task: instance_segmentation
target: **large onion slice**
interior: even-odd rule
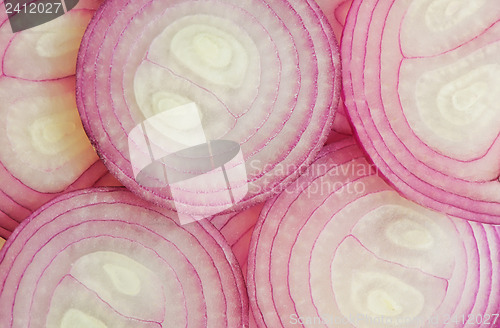
[[[148,132],[150,121],[179,110],[178,117],[152,123],[154,132],[186,136],[177,143],[205,140],[228,140],[240,146],[246,169],[247,181],[238,181],[239,186],[248,183],[248,193],[232,210],[241,209],[266,199],[295,179],[313,159],[325,141],[339,96],[338,73],[339,58],[333,32],[321,15],[304,0],[197,1],[189,0],[161,1],[129,1],[109,0],[97,13],[86,32],[80,50],[77,72],[77,103],[87,133],[110,170],[124,185],[137,194],[158,204],[171,208],[181,205],[191,208],[187,212],[203,217],[212,208],[226,208],[233,205],[227,196],[230,189],[224,184],[209,188],[202,186],[178,186],[184,196],[174,199],[166,183],[153,186],[138,181],[136,171],[150,162],[157,163],[163,159],[151,148],[158,145]],[[150,181],[161,181],[162,168],[157,165],[157,171],[146,173]],[[192,109],[194,105],[197,110],[190,118],[182,116],[182,105]],[[145,146],[141,153],[136,131],[142,131]],[[146,162],[140,167],[135,164],[135,159]]]
[[[248,306],[242,274],[229,246],[215,228],[207,222],[196,222],[182,227],[178,224],[175,213],[156,207],[121,188],[101,188],[74,192],[58,197],[21,224],[0,252],[0,324],[1,328],[48,327],[68,328],[83,327],[115,328],[130,327],[144,328],[163,327],[246,327],[248,323]]]
[[[419,0],[411,1],[397,0],[369,1],[354,1],[348,16],[342,44],[344,93],[347,107],[358,137],[368,154],[387,179],[406,196],[419,203],[455,216],[481,222],[500,223],[500,55],[500,8],[496,0],[465,1]]]
[[[0,160],[0,220],[1,236],[8,236],[15,226],[14,222],[19,222],[45,202],[66,191],[89,187],[108,171],[100,161],[85,134],[76,108],[75,93],[75,67],[78,48],[85,29],[100,1],[90,0],[81,0],[76,8],[52,21],[15,34],[12,31],[5,11],[0,12],[0,52],[1,56],[0,95]],[[6,223],[9,218],[13,222]]]
[[[259,327],[345,327],[372,328],[403,327],[407,328],[470,327],[498,326],[498,311],[500,307],[500,241],[497,227],[454,218],[427,209],[405,199],[388,186],[376,173],[373,166],[369,165],[355,142],[350,138],[331,145],[324,149],[306,173],[265,206],[253,234],[249,257],[248,288],[252,309]]]

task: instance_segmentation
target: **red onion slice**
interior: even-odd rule
[[[0,327],[75,327],[79,326],[92,327],[246,327],[248,323],[247,301],[242,274],[228,245],[214,227],[206,222],[194,223],[181,227],[174,218],[175,213],[153,206],[121,188],[102,188],[69,193],[55,199],[21,224],[0,253]]]
[[[12,221],[19,222],[44,203],[66,191],[89,187],[106,172],[105,166],[100,162],[84,131],[76,108],[75,93],[75,64],[79,45],[86,26],[100,2],[93,0],[81,0],[76,8],[52,21],[33,28],[16,33],[12,32],[5,10],[0,15],[0,53],[2,57],[0,64],[1,71],[0,80],[0,112],[2,116],[0,123],[0,181],[0,216],[10,218],[10,223],[0,218],[0,226],[6,238],[16,225]]]
[[[390,182],[408,198],[428,207],[459,217],[486,223],[500,223],[500,126],[499,87],[500,65],[498,53],[500,42],[500,8],[496,1],[400,1],[355,1],[349,13],[343,39],[343,81],[347,107],[358,137],[369,156]]]
[[[253,0],[234,3],[229,1],[141,1],[127,2],[110,0],[98,11],[85,34],[80,50],[77,72],[77,103],[87,133],[111,172],[129,189],[144,198],[170,208],[187,206],[186,212],[202,217],[232,206],[234,200],[226,196],[232,189],[223,184],[210,188],[203,186],[182,186],[173,188],[182,193],[182,197],[174,199],[170,189],[156,172],[148,173],[149,181],[160,181],[156,186],[149,186],[136,180],[136,173],[151,162],[158,163],[161,158],[155,151],[163,145],[153,138],[148,124],[162,115],[169,115],[180,106],[195,107],[198,114],[189,119],[169,119],[159,125],[159,134],[178,133],[194,143],[206,140],[229,140],[241,146],[247,178],[238,180],[238,188],[248,186],[248,193],[232,210],[239,210],[260,202],[274,194],[296,178],[313,159],[325,140],[339,95],[338,72],[339,60],[331,29],[321,24],[316,13],[306,1],[269,1]],[[136,165],[135,160],[145,162]]]
[[[251,308],[259,327],[355,327],[360,328],[415,327],[469,327],[461,320],[478,319],[477,327],[487,327],[485,317],[491,325],[500,308],[498,281],[499,250],[498,227],[453,218],[420,206],[403,198],[386,184],[367,161],[353,139],[349,138],[327,146],[304,174],[278,196],[267,203],[255,228],[249,253],[248,286]]]

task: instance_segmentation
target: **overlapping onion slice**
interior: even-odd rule
[[[101,188],[74,192],[58,197],[22,223],[9,240],[0,254],[0,327],[44,327],[72,328],[79,327],[119,328],[126,327],[246,327],[248,323],[248,303],[242,275],[229,246],[215,228],[207,222],[196,222],[180,227],[173,212],[152,205],[122,188]]]
[[[387,179],[406,196],[419,203],[455,216],[481,222],[500,224],[500,55],[500,8],[496,0],[464,1],[419,0],[413,1],[390,0],[376,1],[354,1],[348,16],[342,45],[344,90],[347,108],[359,138],[365,150]]]
[[[218,215],[210,219],[210,223],[214,225],[218,229],[230,246],[242,270],[244,276],[246,277],[248,252],[251,237],[253,230],[264,204],[265,203],[261,203],[241,212]]]
[[[312,160],[325,141],[339,96],[338,74],[339,62],[338,53],[331,28],[322,24],[321,16],[305,0],[291,1],[198,1],[186,0],[164,1],[120,1],[110,0],[97,12],[84,37],[80,50],[77,72],[77,104],[87,133],[110,170],[128,188],[140,196],[169,208],[174,208],[173,198],[167,186],[149,187],[136,181],[128,143],[130,132],[146,120],[185,104],[196,104],[206,140],[229,140],[239,144],[244,155],[249,190],[247,195],[233,210],[242,209],[267,198],[295,179]],[[203,212],[206,207],[228,205],[232,203],[212,194],[226,192],[227,188],[223,186],[207,191],[196,191],[187,186],[183,191],[190,196],[175,200],[177,204],[185,204]],[[164,125],[166,132],[181,129],[186,122],[170,121]],[[144,158],[149,158],[152,154],[144,150]]]
[[[246,281],[249,246],[252,234],[254,228],[261,211],[265,203],[261,203],[241,212],[218,215],[210,219],[210,221],[220,232],[231,247],[231,249],[239,264]],[[249,328],[256,328],[257,326],[250,310],[249,313]]]
[[[345,23],[346,17],[352,2],[351,0],[314,0],[320,7],[326,16],[336,36],[340,40],[342,35]]]
[[[84,132],[78,113],[75,100],[75,70],[78,48],[86,26],[100,1],[90,0],[81,0],[75,9],[52,21],[24,31],[13,34],[5,10],[0,15],[0,70],[0,113],[2,117],[0,121],[0,223],[0,236],[7,237],[18,223],[41,205],[63,192],[92,186],[95,181],[105,174],[106,169],[97,156]]]
[[[341,40],[346,17],[352,2],[352,0],[314,0],[326,17],[333,30],[337,40],[340,42]],[[333,126],[333,131],[329,136],[327,143],[335,142],[337,134],[352,135],[352,130],[344,107],[343,99],[340,100],[334,119]]]
[[[306,173],[265,206],[253,234],[249,257],[248,286],[251,307],[259,327],[355,327],[359,328],[416,327],[434,328],[442,327],[490,327],[498,324],[498,311],[500,307],[500,241],[497,227],[450,217],[420,206],[401,197],[378,176],[373,166],[367,163],[362,152],[351,138],[332,144],[324,149]]]

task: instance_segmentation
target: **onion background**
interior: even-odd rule
[[[4,13],[0,13],[0,114],[0,226],[0,328],[117,328],[204,327],[217,328],[344,327],[361,328],[500,328],[500,229],[498,116],[496,107],[500,8],[495,0],[353,0],[306,0],[154,0],[108,1],[82,0],[53,31],[50,25],[12,35]],[[127,141],[131,129],[155,114],[186,101],[196,102],[207,138],[232,140],[239,144],[245,156],[250,191],[244,200],[230,211],[181,226],[169,188],[148,188],[135,182]],[[204,47],[220,46],[221,55],[208,57],[210,70],[204,72],[187,40],[198,35]],[[203,208],[220,206],[221,200],[212,194],[191,189],[183,202]],[[76,48],[54,57],[51,51],[73,44],[90,20],[77,56]],[[57,35],[66,33],[74,39],[57,44]],[[342,82],[338,42],[342,42]],[[184,122],[169,122],[172,129]]]

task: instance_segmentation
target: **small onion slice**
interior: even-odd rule
[[[103,163],[99,160],[84,131],[77,111],[75,97],[75,70],[77,53],[84,30],[101,1],[89,0],[80,0],[77,6],[64,15],[42,25],[16,33],[12,32],[5,10],[0,13],[0,107],[0,145],[0,227],[2,236],[7,237],[15,226],[37,208],[51,199],[66,191],[90,187],[107,172]]]
[[[77,327],[121,328],[126,327],[148,328],[171,327],[246,327],[248,323],[248,303],[242,274],[228,244],[214,227],[206,221],[180,226],[174,213],[152,205],[122,188],[96,188],[66,194],[55,199],[24,221],[11,237],[0,254],[0,326],[5,328],[38,327],[72,328]]]
[[[369,164],[353,139],[349,138],[327,146],[304,174],[278,196],[267,203],[255,228],[249,253],[248,289],[252,311],[259,327],[335,327],[380,328],[395,327],[416,328],[469,327],[458,321],[477,320],[470,326],[487,327],[485,319],[491,324],[500,307],[499,270],[500,257],[498,227],[454,218],[422,207],[400,196],[377,175],[375,167]]]
[[[240,145],[248,178],[239,184],[248,184],[248,193],[232,210],[240,210],[267,199],[296,178],[314,158],[326,139],[339,96],[339,63],[338,50],[331,28],[318,19],[318,13],[304,0],[195,1],[191,0],[159,1],[131,1],[111,0],[106,2],[96,14],[84,36],[80,50],[77,69],[77,104],[87,133],[111,172],[128,188],[138,195],[173,210],[180,204],[191,208],[193,215],[203,215],[210,208],[232,207],[231,201],[221,196],[228,193],[228,185],[217,186],[209,190],[196,186],[179,186],[185,196],[175,200],[167,183],[153,186],[138,182],[130,145],[138,146],[131,131],[135,131],[146,121],[188,104],[197,108],[202,132],[207,140],[227,140]],[[186,133],[196,123],[194,119],[173,119],[161,124],[164,133]],[[160,160],[153,151],[143,149],[144,155],[135,157],[155,163]],[[159,180],[152,173],[148,178]]]
[[[425,206],[465,219],[488,223],[500,224],[500,55],[500,8],[496,0],[462,1],[421,0],[409,1],[392,0],[374,1],[355,0],[347,18],[342,45],[343,83],[346,105],[361,144],[383,175],[408,198]]]

